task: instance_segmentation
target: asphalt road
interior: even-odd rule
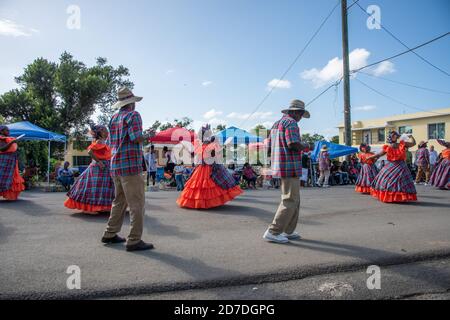
[[[357,194],[349,187],[338,187],[326,190],[318,189],[303,189],[300,228],[304,240],[285,245],[277,245],[264,242],[261,237],[276,211],[280,195],[278,191],[248,191],[238,199],[223,207],[209,211],[180,210],[176,205],[177,192],[148,192],[144,240],[154,243],[157,250],[143,253],[127,253],[123,245],[105,247],[100,240],[108,216],[86,216],[63,208],[64,193],[25,192],[20,201],[11,203],[0,202],[0,299],[13,298],[47,299],[58,298],[104,298],[122,296],[134,296],[193,289],[209,289],[226,286],[248,285],[296,280],[323,275],[361,270],[370,265],[384,266],[448,258],[450,254],[450,193],[419,186],[419,202],[411,204],[383,204],[369,197]],[[450,275],[448,270],[429,265],[416,275],[399,270],[405,281],[418,282],[432,274],[445,277]],[[67,268],[73,264],[81,268],[81,290],[67,290]],[[128,230],[128,221],[122,233],[125,237]]]

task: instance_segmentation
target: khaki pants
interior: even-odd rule
[[[133,245],[140,242],[143,232],[143,227],[145,208],[145,183],[142,175],[136,175],[134,176],[114,177],[113,179],[115,187],[115,198],[113,202],[110,216],[106,230],[104,234],[104,238],[111,238],[121,231],[127,207],[130,207],[130,219],[131,229],[127,241],[127,245]]]
[[[330,171],[331,170],[320,170],[320,175],[318,183],[321,187],[323,185],[327,186],[329,185]]]
[[[282,192],[280,205],[273,221],[268,230],[274,235],[278,235],[284,232],[288,234],[292,234],[296,229],[299,217],[300,205],[300,181],[298,177],[292,178],[281,178],[281,192]]]
[[[428,166],[424,167],[419,165],[416,179],[416,183],[420,183],[423,176],[424,174],[425,176],[425,183],[429,183],[430,177],[430,167]]]

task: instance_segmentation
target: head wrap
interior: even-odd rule
[[[363,142],[360,146],[360,148],[359,148],[361,152],[367,152],[368,145],[364,143]]]
[[[107,129],[106,126],[102,125],[95,125],[91,126],[91,134],[94,138],[98,139],[100,134],[103,130]]]
[[[207,143],[211,142],[212,134],[211,130],[211,126],[208,124],[207,124],[201,128],[200,137],[202,142]]]
[[[5,129],[9,129],[8,126],[4,125],[0,125],[0,132],[4,131]]]
[[[390,131],[388,137],[387,142],[390,144],[394,143],[393,142],[392,138],[395,134],[398,137],[400,137],[399,133],[395,131],[391,131],[391,133]]]

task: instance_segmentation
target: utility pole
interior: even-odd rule
[[[347,7],[347,0],[341,0],[342,18],[342,34],[343,56],[343,64],[344,98],[344,117],[345,125],[344,138],[346,146],[352,146],[352,132],[351,115],[350,92],[350,75],[349,56],[348,33]]]

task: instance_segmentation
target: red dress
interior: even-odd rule
[[[228,189],[224,189],[218,186],[211,177],[212,169],[212,165],[202,164],[196,167],[190,178],[187,182],[184,189],[176,203],[181,207],[193,209],[208,209],[221,206],[232,200],[243,192],[239,186]],[[196,151],[197,155],[204,156],[205,159],[208,152],[207,148],[210,149],[212,145],[204,144],[200,147],[198,147]]]
[[[25,190],[24,179],[20,176],[18,164],[18,159],[15,164],[10,170],[14,170],[12,178],[12,183],[10,189],[2,192],[0,192],[0,196],[8,200],[13,201],[17,200],[21,192]],[[9,155],[17,152],[17,144],[13,144],[9,149],[3,152],[0,152],[0,154]],[[2,142],[7,144],[16,139],[13,138],[0,136],[0,140],[2,140]]]
[[[361,153],[357,156],[360,160],[362,166],[357,179],[355,191],[360,193],[367,194],[371,194],[371,189],[372,183],[377,175],[378,171],[374,164],[376,160],[374,159],[366,160],[370,157],[374,155],[374,153]]]

